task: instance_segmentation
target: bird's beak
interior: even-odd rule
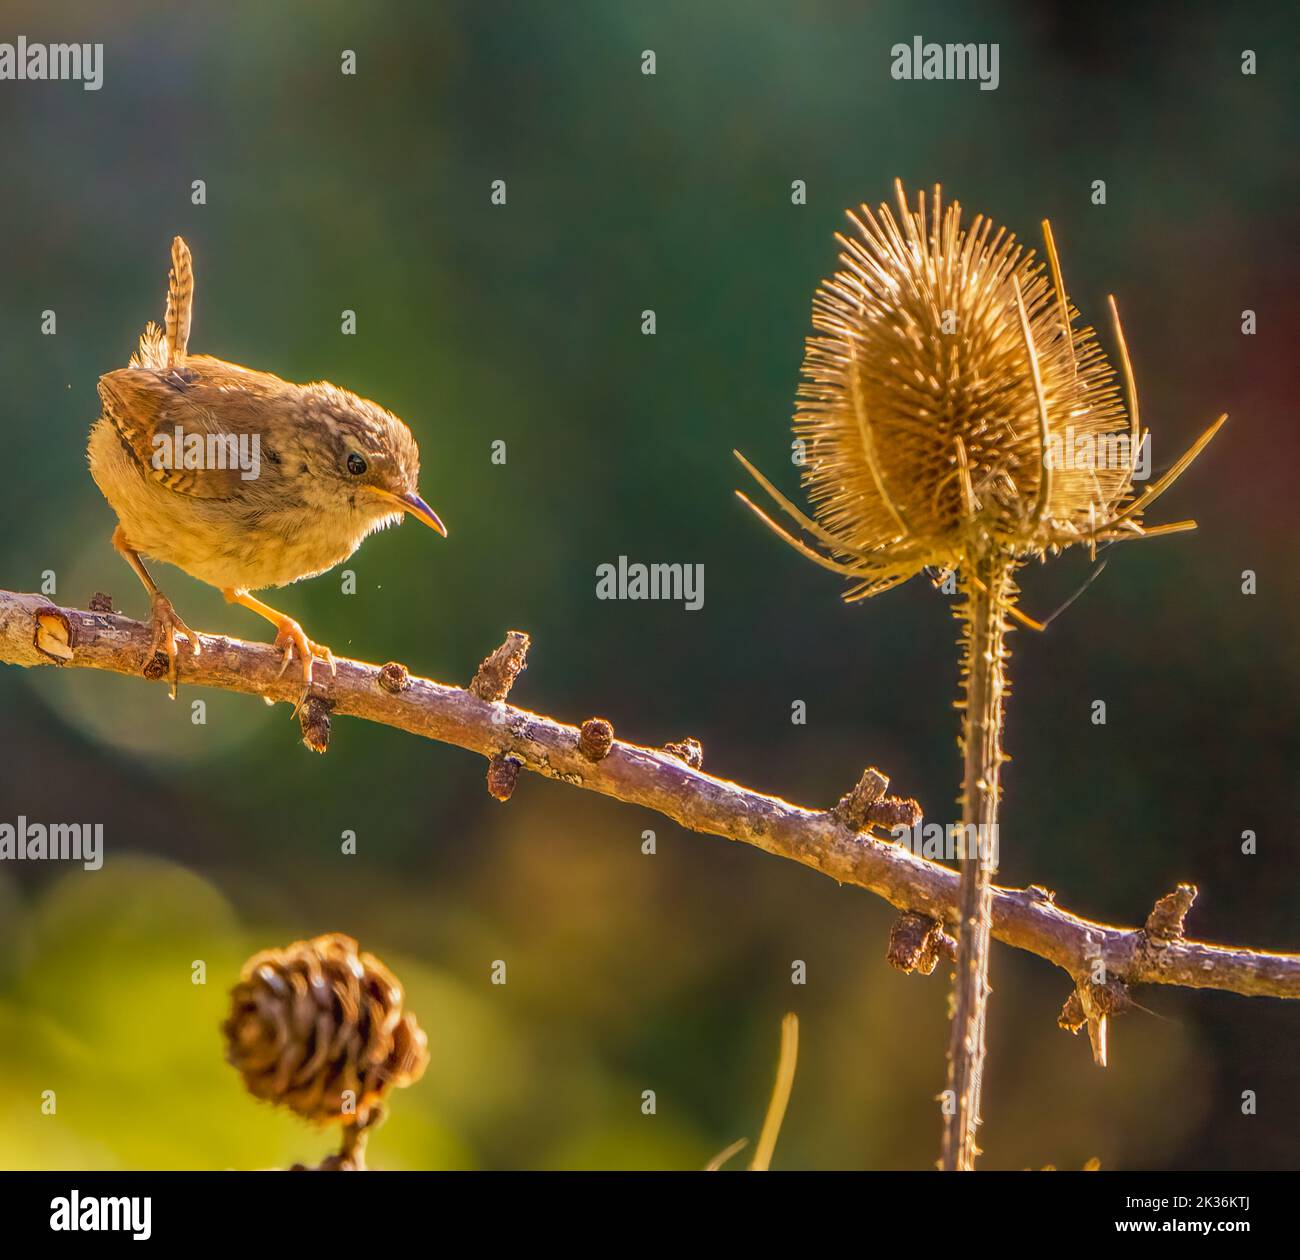
[[[446,528],[438,516],[422,499],[418,494],[413,492],[399,495],[375,487],[375,492],[391,502],[401,510],[411,515],[443,536],[447,536]]]

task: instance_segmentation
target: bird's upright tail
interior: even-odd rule
[[[183,238],[176,236],[172,244],[172,265],[169,275],[165,317],[166,365],[168,369],[185,366],[187,354],[187,346],[191,323],[194,283],[191,254]]]

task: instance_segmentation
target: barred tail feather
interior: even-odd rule
[[[151,321],[146,325],[137,349],[130,358],[128,366],[135,368],[144,368],[157,372],[166,370],[167,360],[166,336],[163,329]]]
[[[191,256],[188,246],[179,235],[172,242],[172,267],[169,274],[165,321],[167,354],[166,363],[168,369],[185,365],[191,321],[194,285]]]

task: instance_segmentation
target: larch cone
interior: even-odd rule
[[[427,1038],[412,1014],[403,1012],[404,990],[390,970],[372,954],[359,952],[356,940],[335,932],[250,957],[231,995],[231,1013],[224,1025],[228,1061],[241,1072],[248,1091],[258,1098],[286,1106],[312,1122],[367,1126],[376,1120],[389,1089],[407,1086],[420,1078],[428,1062]]]

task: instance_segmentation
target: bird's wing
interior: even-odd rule
[[[191,374],[184,370],[161,374],[144,367],[127,367],[102,376],[98,386],[105,417],[112,421],[126,449],[144,473],[174,492],[198,498],[232,498],[250,473],[260,472],[260,440],[248,408],[222,408],[223,423],[216,411],[191,395]]]

